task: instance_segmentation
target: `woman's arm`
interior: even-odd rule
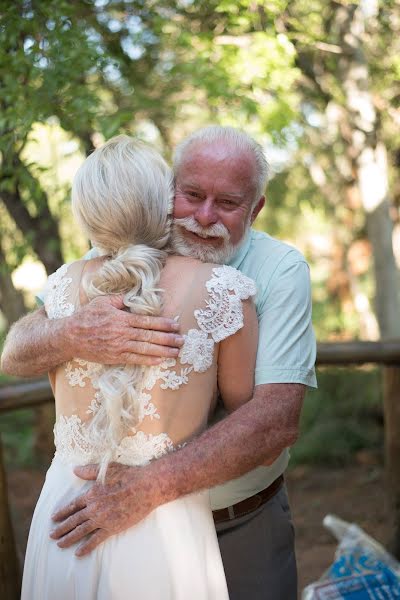
[[[252,398],[254,386],[254,376],[258,339],[258,325],[256,312],[253,300],[242,301],[244,326],[238,331],[224,340],[220,343],[218,361],[218,387],[225,407],[228,412],[234,411]]]

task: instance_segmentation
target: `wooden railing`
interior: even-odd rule
[[[389,340],[380,342],[358,342],[318,343],[317,366],[338,365],[358,365],[370,363],[383,366],[383,386],[385,429],[385,462],[387,494],[393,523],[393,539],[390,550],[400,559],[400,340]],[[15,600],[19,599],[20,581],[20,569],[17,558],[16,547],[9,511],[5,471],[2,458],[1,443],[0,439],[0,598]],[[28,407],[33,408],[53,400],[52,392],[47,378],[30,381],[18,382],[0,387],[0,414]]]

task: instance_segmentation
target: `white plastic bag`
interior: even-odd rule
[[[327,515],[324,519],[323,524],[338,540],[339,544],[335,554],[334,562],[320,580],[306,587],[302,595],[302,600],[389,600],[400,599],[400,564],[375,540],[369,536],[359,526],[347,522],[333,515]]]

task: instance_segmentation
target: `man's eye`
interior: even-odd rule
[[[193,191],[189,191],[188,194],[191,198],[200,199],[201,197],[200,193]]]
[[[227,199],[223,199],[220,201],[223,205],[227,206],[232,207],[236,206],[234,202],[231,200]]]

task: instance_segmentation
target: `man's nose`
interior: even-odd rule
[[[207,227],[214,224],[218,222],[218,215],[213,201],[206,199],[198,206],[194,216],[197,222],[203,227]]]

